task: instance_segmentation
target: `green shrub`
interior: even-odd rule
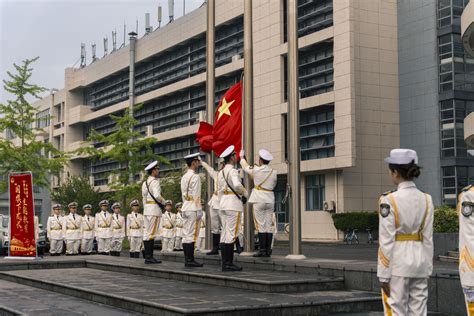
[[[358,229],[360,231],[365,231],[368,227],[373,231],[378,230],[378,213],[373,211],[359,211],[357,212],[353,212],[334,214],[332,216],[336,229],[346,231],[354,229]]]
[[[435,233],[447,233],[458,232],[459,226],[458,220],[459,221],[457,213],[455,209],[445,205],[435,209],[434,216],[434,226],[433,228]]]

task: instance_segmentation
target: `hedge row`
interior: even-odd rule
[[[361,231],[365,231],[368,228],[374,231],[378,230],[379,219],[378,212],[370,211],[357,211],[355,212],[332,214],[332,216],[336,229],[344,231],[348,231],[354,229]],[[434,218],[434,233],[449,233],[458,232],[459,223],[458,220],[458,216],[456,210],[448,206],[442,206],[435,209]]]

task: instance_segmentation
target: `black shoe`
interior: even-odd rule
[[[223,272],[234,271],[242,271],[242,267],[238,266],[233,263],[233,258],[234,254],[233,249],[234,244],[233,243],[231,244],[224,244],[224,248],[223,248],[221,243],[221,251],[226,253],[225,254],[225,263],[223,263],[222,270]]]
[[[240,242],[238,238],[239,237],[236,237],[235,244],[235,250],[236,248],[235,252],[237,252],[239,254],[243,252],[243,248],[241,244],[240,246]],[[233,250],[233,247],[232,248]]]
[[[185,267],[201,267],[204,265],[199,263],[194,260],[194,243],[185,243],[187,244],[183,244],[184,253],[185,261]]]
[[[134,252],[130,252],[130,258],[135,258],[135,253]]]
[[[272,245],[273,237],[273,233],[267,233],[266,242],[267,242],[266,251],[267,257],[270,257],[272,253]]]
[[[266,237],[268,235],[265,233],[258,233],[259,246],[259,250],[258,253],[254,254],[253,257],[267,257],[267,253],[266,249],[267,243]]]
[[[211,251],[206,254],[208,255],[217,255],[219,254],[219,250],[220,234],[212,234],[213,240],[213,247]]]
[[[140,252],[135,252],[134,254],[134,258],[140,258]]]
[[[153,247],[154,241],[152,240],[147,240],[149,241],[144,241],[145,255],[145,264],[156,264],[161,263],[161,261],[153,257]]]

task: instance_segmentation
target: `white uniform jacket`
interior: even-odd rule
[[[95,219],[93,216],[89,215],[84,215],[81,228],[82,230],[82,238],[85,239],[93,239],[95,236]]]
[[[206,162],[202,161],[201,163],[206,170],[210,177],[213,179],[214,183],[214,191],[211,199],[209,200],[208,205],[212,208],[218,210],[220,209],[219,199],[218,190],[218,185],[217,178],[218,172],[214,170],[211,166],[209,166]]]
[[[63,216],[57,215],[53,215],[48,218],[47,225],[47,235],[48,239],[53,240],[63,240],[64,236],[63,235],[63,226],[65,226],[64,220]]]
[[[183,229],[184,221],[182,217],[181,212],[178,212],[176,215],[176,232],[175,230],[176,237],[180,237],[181,238],[183,234]]]
[[[119,214],[112,214],[112,238],[124,238],[125,236],[125,217]]]
[[[174,236],[175,227],[176,223],[176,214],[171,213],[166,211],[163,215],[162,218],[162,237],[167,238],[173,238]]]
[[[127,215],[127,229],[126,233],[128,237],[143,237],[143,232],[144,220],[143,215],[138,213],[133,212]]]
[[[193,170],[189,169],[183,176],[181,180],[181,189],[183,205],[181,210],[182,212],[189,211],[195,211],[202,210],[201,201],[201,180],[200,175],[196,173]]]
[[[112,231],[111,226],[112,220],[112,216],[110,213],[101,211],[101,212],[96,213],[95,220],[95,232],[96,238],[100,238],[107,239],[112,237]]]
[[[69,240],[78,240],[82,239],[82,218],[80,215],[76,214],[68,214],[68,215],[64,217],[65,225],[63,225],[63,231],[64,239]]]
[[[241,201],[232,191],[229,187],[229,185],[232,186],[233,190],[240,195],[247,196],[247,192],[241,182],[241,178],[239,174],[239,171],[229,164],[227,164],[218,174],[218,189],[220,205],[220,210],[226,210],[243,211],[243,205]]]
[[[164,204],[165,202],[161,194],[160,179],[150,176],[142,183],[142,195],[143,199],[144,211],[143,215],[148,216],[162,216],[162,211],[159,205],[158,205],[150,194],[151,193],[160,203]],[[149,188],[150,192],[148,191],[147,186],[147,182]]]
[[[398,184],[398,191],[388,192],[381,196],[379,203],[379,246],[377,275],[382,282],[386,282],[393,276],[412,278],[426,278],[432,273],[433,265],[433,220],[434,210],[431,196],[418,190],[414,182],[406,181]]]
[[[469,186],[464,188],[459,197],[458,207],[459,217],[459,249],[460,253],[459,262],[459,271],[462,287],[467,288],[474,287],[474,261],[473,257],[474,253],[474,214],[471,213],[474,211],[474,186]]]
[[[249,203],[275,203],[275,196],[273,191],[277,184],[277,171],[271,168],[267,165],[258,166],[256,165],[252,167],[249,165],[245,159],[241,159],[240,163],[244,171],[252,177],[254,182],[254,187],[251,194],[249,199]]]

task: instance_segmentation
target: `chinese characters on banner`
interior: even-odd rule
[[[36,257],[35,223],[34,222],[34,204],[32,188],[32,177],[31,173],[25,173],[23,174],[14,174],[9,176],[10,200],[10,256],[29,257]]]

